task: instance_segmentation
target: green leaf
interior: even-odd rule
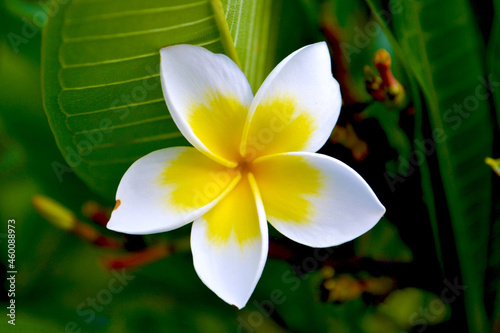
[[[423,106],[420,98],[421,94],[420,88],[417,83],[414,77],[411,69],[407,63],[404,52],[385,21],[381,18],[382,9],[379,5],[377,8],[372,0],[364,0],[389,41],[400,64],[405,70],[408,80],[408,90],[412,97],[412,101],[415,112],[415,134],[414,141],[424,142],[424,136],[422,132],[423,120]],[[432,180],[430,176],[430,170],[427,157],[421,160],[419,167],[422,180],[422,188],[423,200],[428,209],[429,218],[434,238],[434,244],[438,261],[441,267],[441,270],[444,276],[442,245],[439,234],[439,225]],[[397,6],[392,7],[395,13],[398,9],[399,3],[393,3]],[[389,168],[392,165],[388,164]]]
[[[441,143],[435,138],[438,163],[452,227],[463,280],[468,287],[465,297],[470,331],[486,331],[488,326],[484,310],[483,291],[483,284],[486,262],[491,202],[491,191],[490,174],[483,162],[484,158],[492,153],[492,132],[489,120],[490,114],[488,101],[476,93],[482,86],[481,79],[483,72],[481,40],[471,14],[471,10],[467,2],[450,0],[438,2],[428,0],[400,2],[403,7],[401,14],[393,15],[395,28],[401,46],[408,63],[423,91],[428,107],[430,125],[434,131],[442,131],[447,138]],[[441,207],[440,212],[447,214],[446,207]]]
[[[363,119],[372,118],[376,118],[386,134],[389,144],[399,153],[397,154],[403,158],[408,159],[411,152],[411,144],[406,134],[399,124],[400,116],[399,112],[393,109],[389,109],[387,106],[380,102],[374,101],[358,116]]]
[[[495,180],[493,183],[497,194],[494,198],[494,217],[490,235],[490,251],[488,259],[488,269],[485,287],[486,287],[486,295],[488,295],[487,304],[486,304],[488,313],[491,314],[491,322],[493,327],[495,322],[500,322],[500,242],[498,242],[500,235],[500,199],[498,195],[500,181],[494,173]],[[500,128],[500,89],[496,83],[500,81],[500,0],[494,0],[494,6],[495,14],[488,47],[488,73],[491,73],[491,80],[490,85],[492,89],[494,103],[497,116],[497,123]]]
[[[390,223],[386,218],[382,218],[373,229],[354,240],[354,248],[358,257],[369,257],[378,260],[405,262],[411,262],[413,259],[413,255],[411,251],[401,239],[395,226]]]
[[[492,90],[494,103],[495,103],[497,114],[497,120],[500,128],[500,88],[496,85],[491,83],[496,83],[500,81],[500,66],[498,65],[500,62],[500,0],[494,0],[494,8],[495,12],[493,22],[493,26],[491,30],[491,35],[488,46],[488,72],[491,73],[491,78],[492,82],[490,82]]]
[[[414,288],[406,288],[393,291],[382,304],[377,307],[377,315],[386,318],[391,319],[399,329],[395,332],[401,332],[401,330],[410,330],[413,325],[423,331],[429,325],[437,324],[445,320],[450,315],[449,307],[437,296],[422,290]],[[432,312],[432,316],[427,316],[428,312]],[[435,311],[436,307],[439,311]],[[370,332],[369,328],[367,331]]]
[[[240,64],[255,91],[276,63],[276,59],[296,45],[300,38],[294,38],[295,43],[285,43],[277,40],[280,32],[289,32],[294,20],[275,20],[283,12],[286,16],[297,15],[296,5],[284,5],[284,1],[216,0],[147,0],[138,2],[131,0],[117,2],[78,0],[58,8],[58,14],[49,19],[44,30],[43,57],[43,80],[45,109],[58,145],[68,163],[91,188],[105,197],[111,199],[124,172],[135,160],[154,150],[179,145],[188,145],[171,118],[164,102],[159,79],[159,50],[163,47],[176,44],[190,44],[201,45],[214,52],[227,54]]]
[[[380,25],[375,22],[366,7],[362,0],[343,1],[333,0],[329,0],[324,5],[321,19],[322,27],[330,36],[329,41],[337,40],[333,44],[338,44],[337,57],[338,59],[334,61],[337,68],[337,77],[341,80],[340,84],[346,86],[343,90],[343,97],[344,103],[349,102],[349,99],[353,99],[358,102],[368,102],[372,100],[371,96],[367,93],[365,79],[364,66],[373,64],[373,55],[379,49],[383,48],[391,54],[393,53],[392,47],[386,35],[382,33]],[[399,79],[405,78],[401,77],[397,62],[392,65],[393,74]]]
[[[43,69],[44,106],[57,142],[67,162],[90,187],[107,198],[112,198],[121,177],[130,164],[142,156],[152,151],[167,147],[187,144],[168,113],[163,97],[159,77],[159,49],[169,45],[186,43],[204,46],[214,52],[223,52],[224,48],[211,4],[207,1],[166,1],[155,0],[135,1],[129,0],[117,2],[80,0],[70,2],[60,8],[59,13],[47,21],[43,37]]]
[[[303,19],[303,10],[298,1],[272,0],[222,0],[228,26],[238,55],[241,63],[241,67],[248,79],[255,94],[261,84],[277,63],[279,61],[303,45],[304,31],[308,28],[306,24],[297,25],[296,22]]]
[[[287,263],[275,260],[268,260],[261,278],[253,295],[248,304],[248,309],[253,310],[255,314],[261,315],[265,315],[264,309],[271,310],[270,313],[274,314],[274,318],[281,318],[286,323],[288,331],[295,332],[327,332],[329,324],[328,319],[328,310],[322,303],[318,302],[318,285],[321,280],[320,272],[316,271],[298,275],[296,272],[300,272],[304,273],[305,267],[304,262],[311,262],[310,259],[318,264],[317,259],[310,257],[307,260],[291,266]],[[258,327],[254,324],[255,320],[248,318],[249,327],[248,332],[252,329],[257,331]]]

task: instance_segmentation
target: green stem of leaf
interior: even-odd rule
[[[372,12],[374,17],[381,27],[381,28],[391,45],[399,62],[403,67],[407,75],[409,86],[409,90],[415,110],[415,140],[423,141],[422,128],[422,107],[420,97],[420,91],[411,69],[407,63],[402,49],[394,35],[385,22],[380,16],[372,0],[365,0],[366,4]],[[442,256],[442,252],[439,235],[439,230],[433,191],[431,186],[425,186],[431,184],[430,172],[427,160],[425,158],[420,167],[421,176],[423,180],[423,184],[422,188],[424,201],[429,210],[429,214],[436,252],[441,271],[444,277],[444,265]]]
[[[220,0],[209,0],[209,1],[214,13],[214,17],[218,28],[221,35],[221,41],[227,56],[229,57],[241,68],[241,64],[228,26],[227,23],[222,5]]]

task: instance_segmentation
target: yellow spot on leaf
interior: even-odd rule
[[[114,212],[121,204],[121,200],[117,199],[119,200],[116,200],[116,203],[113,209]]]

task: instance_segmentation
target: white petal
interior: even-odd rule
[[[329,137],[338,118],[341,105],[341,98],[339,85],[332,75],[330,55],[326,43],[322,42],[307,46],[295,52],[282,61],[271,73],[264,82],[257,93],[250,107],[249,122],[244,131],[242,146],[242,154],[246,156],[258,156],[293,151],[305,151],[314,152],[321,148]]]
[[[348,166],[333,158],[323,155],[312,153],[304,152],[300,153],[288,153],[262,157],[254,161],[252,169],[260,191],[268,220],[275,228],[286,236],[299,243],[314,247],[325,247],[337,245],[351,240],[361,235],[371,229],[385,213],[385,209],[371,189],[361,176]]]
[[[232,189],[241,177],[238,173],[215,162],[191,147],[175,147],[155,151],[141,158],[132,165],[124,175],[119,185],[116,196],[117,204],[107,225],[108,229],[131,234],[148,234],[172,230],[188,223],[200,217],[216,204],[222,197]]]
[[[161,77],[163,92],[166,102],[173,119],[182,133],[192,145],[205,154],[215,160],[228,166],[235,166],[234,160],[239,156],[239,146],[244,125],[248,117],[248,108],[253,98],[253,94],[247,79],[238,66],[226,56],[221,54],[215,54],[201,47],[189,45],[177,45],[161,49]]]
[[[195,270],[203,282],[222,299],[226,302],[240,308],[244,307],[251,295],[262,273],[268,253],[268,232],[266,219],[259,194],[252,176],[250,180],[244,177],[231,193],[230,193],[205,215],[193,223],[191,238],[191,245]]]

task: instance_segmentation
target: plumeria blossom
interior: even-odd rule
[[[282,61],[270,74],[254,97],[246,77],[237,65],[225,55],[215,54],[201,47],[184,44],[161,49],[161,78],[164,96],[172,117],[180,130],[193,147],[173,147],[152,152],[135,162],[124,175],[117,190],[117,205],[107,226],[111,230],[132,234],[148,234],[169,231],[192,222],[191,245],[195,270],[203,282],[223,300],[240,308],[246,304],[262,273],[268,253],[268,221],[281,233],[299,243],[314,247],[329,247],[352,240],[372,228],[384,214],[385,209],[365,181],[352,169],[336,159],[315,153],[328,139],[340,113],[341,97],[338,82],[332,77],[329,52],[325,42],[302,47]]]

